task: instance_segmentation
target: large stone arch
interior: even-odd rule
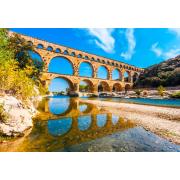
[[[123,75],[120,69],[118,68],[114,68],[111,73],[112,73],[112,80],[118,80],[122,81],[123,77]],[[119,76],[118,75],[118,79],[114,79],[113,75],[114,77],[113,73],[116,71],[117,71]]]
[[[107,66],[106,66],[102,64],[101,66],[101,64],[97,67],[96,72],[96,77],[102,79],[110,79],[110,73],[111,75],[110,71]],[[100,78],[98,75],[99,68],[101,68],[101,67],[105,68],[107,73],[107,77],[105,78]]]
[[[130,71],[126,70],[125,70],[123,74],[124,82],[131,82],[131,75]],[[126,76],[127,73],[127,78]]]
[[[80,83],[81,82],[83,81],[87,83],[89,88],[88,91],[88,92],[93,93],[95,90],[95,86],[91,80],[89,79],[81,79]]]
[[[60,75],[55,77],[54,77],[50,79],[50,81],[49,86],[51,84],[51,80],[52,82],[53,80],[58,78],[63,79],[67,81],[69,85],[69,89],[70,91],[74,91],[75,89],[75,87],[73,81],[67,77],[61,76]]]
[[[86,64],[87,64],[91,67],[92,71],[92,76],[81,76],[84,77],[89,77],[93,78],[95,73],[95,71],[94,67],[91,62],[87,61],[83,61],[79,63],[78,68],[78,76],[80,74],[79,70],[80,72],[80,68],[83,63]]]
[[[126,92],[130,90],[131,89],[131,85],[130,84],[126,84],[125,86],[125,90]]]
[[[100,81],[98,85],[98,92],[110,92],[111,90],[110,85],[105,81]],[[101,86],[101,87],[100,88],[100,86]]]
[[[48,64],[48,71],[49,73],[49,69],[50,65],[54,59],[58,58],[62,58],[66,60],[71,64],[72,70],[72,72],[73,70],[72,75],[74,75],[76,70],[75,67],[74,63],[73,62],[70,58],[65,57],[67,56],[60,55],[62,56],[53,56],[50,60]],[[59,68],[61,68],[60,66]],[[63,66],[62,68],[64,68]],[[58,74],[60,74],[59,72]],[[53,73],[53,72],[52,71],[52,73]]]
[[[121,84],[119,83],[114,83],[113,86],[112,90],[115,92],[119,92],[123,90],[123,88]]]

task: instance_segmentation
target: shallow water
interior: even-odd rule
[[[98,151],[170,151],[180,151],[180,147],[148,131],[141,127],[137,127],[133,121],[128,121],[115,114],[111,114],[106,110],[100,108],[94,105],[86,103],[82,103],[79,98],[59,97],[51,97],[42,100],[39,105],[38,109],[41,113],[35,118],[33,129],[24,137],[17,139],[16,141],[0,144],[0,151],[26,151],[30,152],[35,151]]]
[[[162,106],[178,107],[180,107],[180,99],[158,99],[142,98],[98,98],[98,99],[107,101],[120,102],[130,103],[145,104],[153,105]]]

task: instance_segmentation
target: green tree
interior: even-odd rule
[[[0,29],[0,80],[1,78],[0,85],[0,90],[13,95],[25,101],[31,97],[37,95],[36,87],[37,88],[42,92],[43,92],[47,91],[44,89],[39,77],[40,77],[39,70],[35,66],[32,59],[31,60],[29,54],[28,56],[28,51],[32,49],[32,48],[25,44],[28,42],[26,42],[15,35],[15,37],[9,37],[8,34],[8,30],[6,29]]]

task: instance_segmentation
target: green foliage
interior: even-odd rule
[[[152,67],[146,68],[144,72],[140,74],[138,81],[135,83],[135,87],[157,87],[161,85],[166,87],[169,86],[178,86],[180,83],[180,56],[175,57],[177,58],[170,59],[159,64],[151,66]]]
[[[135,92],[137,96],[140,96],[142,91],[143,90],[137,89],[133,91]]]
[[[5,112],[2,104],[0,104],[0,121],[7,122],[9,118],[8,114]]]
[[[172,98],[180,98],[180,91],[177,92],[172,94],[171,97]]]
[[[47,91],[43,88],[43,87],[39,77],[40,77],[40,71],[34,64],[33,60],[31,58],[30,60],[29,51],[33,49],[32,48],[25,40],[16,35],[12,37],[8,37],[8,30],[6,29],[0,29],[0,80],[1,78],[0,85],[0,90],[13,95],[19,98],[24,101],[25,101],[31,97],[37,95],[37,90],[36,92],[35,87],[39,87],[38,88],[42,93]]]
[[[165,91],[166,89],[162,86],[160,85],[157,89],[160,96],[164,96]]]
[[[80,84],[79,87],[80,92],[81,91],[85,91],[85,92],[89,90],[89,89],[88,85],[84,85]]]

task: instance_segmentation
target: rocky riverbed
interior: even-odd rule
[[[97,100],[81,100],[88,103],[90,103],[94,104],[102,108],[107,109],[111,112],[120,116],[123,118],[134,121],[137,125],[143,126],[144,128],[169,140],[177,144],[180,144],[180,109],[178,108],[162,107],[147,105],[134,104],[126,103],[110,102]]]

